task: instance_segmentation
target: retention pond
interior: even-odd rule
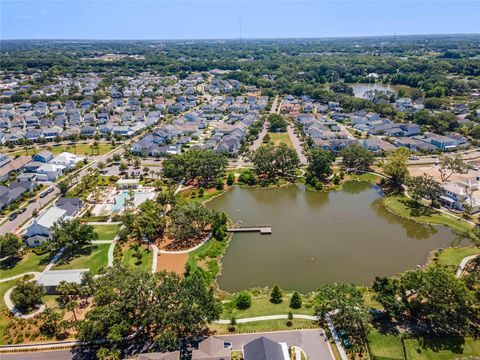
[[[210,208],[224,211],[239,225],[272,225],[272,235],[261,235],[257,233],[235,233],[223,259],[223,270],[217,281],[221,289],[232,292],[248,288],[278,285],[285,289],[293,289],[306,292],[317,289],[320,284],[341,281],[353,282],[359,285],[369,285],[376,276],[390,276],[425,263],[429,252],[437,248],[458,245],[460,241],[449,228],[422,224],[396,216],[385,209],[382,203],[383,194],[380,188],[365,182],[348,182],[342,191],[325,193],[306,190],[302,184],[284,188],[270,189],[234,187],[231,191],[207,203]]]

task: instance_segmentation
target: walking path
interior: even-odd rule
[[[34,279],[36,276],[37,278],[42,274],[39,272],[27,272],[21,274],[6,278],[0,279],[0,283],[5,282],[6,282],[20,278],[21,278],[27,275],[34,275]]]
[[[478,257],[480,257],[480,254],[476,254],[474,255],[468,256],[462,259],[459,265],[456,273],[456,277],[460,277],[465,269],[466,265],[472,260]]]
[[[261,321],[275,320],[284,319],[288,319],[288,315],[266,315],[268,316],[263,316],[247,318],[236,319],[237,324],[238,323],[245,323]],[[295,314],[293,315],[294,319],[300,319],[311,320],[313,321],[318,320],[318,317],[310,315],[299,314]],[[228,320],[222,319],[217,321],[214,323],[223,324],[230,324],[231,320]]]

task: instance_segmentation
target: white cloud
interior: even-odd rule
[[[21,20],[24,19],[30,19],[31,17],[31,15],[29,14],[18,14],[16,18]]]
[[[45,9],[43,9],[39,12],[44,15],[48,15],[49,14],[47,10]]]

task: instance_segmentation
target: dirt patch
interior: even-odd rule
[[[185,269],[185,265],[187,262],[189,257],[188,253],[184,253],[180,254],[159,254],[157,260],[157,272],[162,271],[171,271],[175,272],[179,274],[183,274]]]

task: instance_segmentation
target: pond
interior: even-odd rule
[[[365,93],[372,90],[385,91],[390,91],[395,93],[402,88],[408,89],[408,86],[397,85],[393,85],[380,83],[347,83],[352,88],[354,92],[354,96],[360,98],[366,98]]]
[[[382,206],[382,189],[365,182],[348,182],[342,191],[325,193],[306,190],[303,185],[294,185],[284,188],[269,189],[236,187],[206,204],[211,208],[224,211],[238,224],[249,225],[272,225],[272,235],[262,235],[255,233],[235,233],[224,256],[222,273],[217,280],[220,288],[232,292],[247,288],[279,285],[285,289],[304,291],[314,291],[320,284],[341,281],[353,282],[359,285],[369,285],[376,276],[390,276],[425,263],[429,252],[434,249],[451,245],[458,245],[460,241],[449,228],[422,224],[393,215]]]

